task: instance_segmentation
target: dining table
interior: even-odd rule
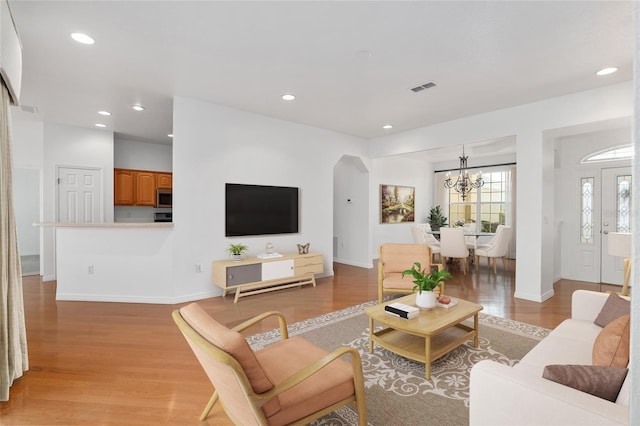
[[[491,237],[497,234],[493,232],[473,231],[468,229],[464,229],[464,233],[465,237],[472,236],[476,237],[476,239],[479,237],[486,236]],[[469,253],[470,262],[472,265],[475,261],[474,254],[470,248]],[[425,231],[428,233],[439,236],[441,232],[438,230]],[[449,262],[453,261],[449,258]]]
[[[465,236],[474,236],[478,237],[485,236],[495,236],[496,232],[469,231],[465,230],[464,233]],[[440,230],[436,231],[432,230],[430,231],[425,231],[428,233],[435,235],[440,235]]]

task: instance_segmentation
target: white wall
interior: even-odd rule
[[[443,146],[452,146],[515,135],[518,161],[518,180],[517,189],[518,197],[517,220],[517,249],[518,257],[528,262],[518,262],[516,274],[516,297],[541,302],[553,295],[553,250],[551,250],[554,227],[553,144],[545,141],[549,130],[631,116],[633,112],[632,95],[632,82],[627,82],[573,94],[456,120],[370,140],[370,156],[374,158],[406,152],[413,152]]]
[[[334,262],[369,268],[373,267],[368,248],[371,240],[362,236],[370,234],[369,213],[370,204],[369,200],[370,172],[360,157],[344,156],[334,168],[333,195],[333,231],[334,243],[333,250]]]
[[[56,230],[58,260],[56,300],[108,301],[146,303],[178,303],[174,298],[174,288],[176,284],[172,279],[174,252],[172,229],[148,229],[144,228],[126,229],[108,227],[104,228],[69,228],[61,227]]]
[[[39,227],[35,227],[31,224],[41,221],[41,202],[42,198],[41,177],[43,166],[43,123],[35,120],[32,114],[26,114],[16,107],[10,107],[13,178],[14,205],[16,216],[16,224],[20,255],[36,255],[40,253],[41,231]]]
[[[276,252],[297,252],[296,244],[309,242],[311,251],[322,253],[324,258],[324,275],[332,275],[333,207],[333,168],[344,154],[366,159],[366,142],[362,139],[316,128],[275,119],[188,98],[176,97],[174,101],[174,207],[174,241],[177,248],[174,257],[174,280],[176,284],[176,295],[195,298],[213,291],[218,295],[222,292],[211,284],[211,261],[226,258],[225,250],[229,243],[241,242],[249,245],[249,255],[256,255],[264,251],[267,242],[273,242]],[[290,186],[300,188],[300,233],[287,235],[224,238],[224,186],[225,182]],[[195,263],[203,264],[203,274],[195,273]],[[368,239],[366,234],[353,237]]]
[[[57,166],[77,167],[98,168],[102,173],[104,222],[113,222],[113,146],[113,132],[81,128],[51,123],[45,123],[43,129],[43,139],[44,143],[43,156],[44,160],[43,175],[43,222],[53,222],[57,220]],[[53,228],[44,228],[43,233],[43,249],[41,254],[44,263],[41,272],[45,281],[55,279],[55,234]]]
[[[12,155],[13,168],[29,168],[42,169],[44,164],[44,146],[43,123],[37,120],[33,114],[28,114],[23,112],[17,107],[10,107],[11,125]]]
[[[173,147],[169,144],[154,143],[130,140],[119,137],[115,137],[114,142],[114,167],[119,168],[171,172],[173,171],[172,163]]]
[[[380,245],[387,242],[408,243],[413,242],[410,226],[414,223],[425,223],[433,201],[433,167],[425,162],[410,159],[399,156],[390,156],[373,159],[373,169],[370,192],[370,219],[373,226],[373,244],[370,248],[370,255],[373,259],[378,257],[377,250]],[[380,187],[384,184],[415,187],[415,222],[411,223],[385,224],[380,223],[381,218],[380,205]]]
[[[13,203],[15,216],[18,245],[20,256],[33,255],[39,255],[40,251],[40,228],[32,225],[40,221],[40,172],[38,169],[22,168],[14,168],[12,176],[13,188]]]

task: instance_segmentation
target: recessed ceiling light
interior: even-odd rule
[[[103,110],[99,111],[98,110],[98,114],[105,116],[111,116],[112,114],[111,112]]]
[[[601,76],[608,75],[616,72],[617,70],[618,72],[618,68],[614,67],[608,67],[610,68],[605,68],[600,70],[596,72],[596,75]]]
[[[393,126],[389,124],[385,124],[387,125],[383,125],[382,128],[385,129],[389,129],[393,128]]]
[[[175,136],[171,133],[167,135],[169,138],[173,138]]]
[[[91,37],[85,34],[81,33],[72,33],[71,36],[74,40],[82,44],[85,44],[90,45],[94,44],[94,39]]]
[[[139,104],[135,104],[131,107],[136,111],[144,111],[145,109],[146,108]]]
[[[282,97],[283,100],[288,101],[292,101],[296,99],[296,96],[292,94],[283,94]]]
[[[96,122],[95,127],[104,128],[106,127],[106,125],[102,123],[97,123]]]

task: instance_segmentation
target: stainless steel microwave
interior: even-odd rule
[[[157,189],[156,200],[156,207],[172,207],[172,190],[170,189]]]

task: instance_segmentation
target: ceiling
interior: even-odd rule
[[[121,137],[170,144],[167,134],[172,132],[172,97],[191,97],[256,113],[365,138],[372,138],[480,113],[630,80],[632,76],[632,6],[630,1],[496,1],[354,2],[134,1],[9,1],[23,45],[23,79],[21,105],[37,108],[36,119],[84,127],[101,123]],[[69,37],[71,32],[84,32],[96,40],[92,46],[78,44]],[[609,65],[620,68],[617,73],[598,78],[594,72]],[[434,80],[436,87],[416,93],[410,88]],[[286,103],[280,98],[283,93],[294,93],[298,99]],[[147,109],[137,113],[130,108],[137,102]],[[110,110],[111,117],[98,116],[97,110]],[[393,124],[392,130],[382,129],[383,124]]]

